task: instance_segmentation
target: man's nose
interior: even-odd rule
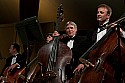
[[[101,15],[99,14],[98,12],[97,16]]]

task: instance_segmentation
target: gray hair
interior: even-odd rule
[[[65,28],[69,25],[73,25],[76,29],[77,27],[76,23],[72,21],[68,21],[65,26]]]

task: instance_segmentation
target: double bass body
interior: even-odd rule
[[[117,83],[117,81],[115,75],[116,72],[115,65],[114,63],[117,62],[115,59],[122,58],[122,61],[124,61],[125,48],[124,48],[125,46],[123,42],[122,42],[120,38],[120,43],[121,55],[120,55],[116,57],[115,52],[119,51],[118,50],[118,36],[116,32],[117,31],[113,31],[107,36],[109,37],[106,37],[96,49],[90,51],[89,55],[88,57],[88,62],[87,63],[90,64],[89,61],[90,62],[94,65],[93,67],[90,65],[90,67],[86,68],[82,75],[80,79],[80,83]],[[81,61],[82,63],[82,58],[80,59]]]
[[[65,83],[66,79],[65,71],[65,67],[68,63],[69,65],[72,57],[72,52],[68,46],[67,46],[63,43],[59,41],[59,37],[54,37],[52,42],[51,42],[48,44],[46,44],[39,49],[38,54],[38,60],[40,64],[41,62],[42,67],[41,74],[42,78],[41,76],[43,82],[48,83]],[[57,13],[58,12],[57,16],[58,20],[57,22],[56,31],[58,31],[59,33],[60,23],[63,19],[63,15],[64,17],[63,12],[64,12],[62,7],[62,3],[61,3],[58,8],[58,9]]]
[[[69,64],[72,57],[72,53],[71,51],[64,43],[60,42],[58,43],[57,47],[58,49],[53,48],[53,41],[48,44],[46,44],[39,49],[38,54],[38,60],[41,64],[42,62],[42,81],[48,83],[62,83],[66,81],[65,68],[66,65]],[[57,50],[56,51],[56,52],[53,51]]]

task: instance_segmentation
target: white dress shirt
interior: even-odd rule
[[[16,53],[12,59],[11,64],[11,65],[15,63],[16,63],[17,54],[18,54],[20,53]]]
[[[69,40],[71,41],[68,41],[67,45],[70,49],[74,47],[73,46],[74,40]]]
[[[122,31],[122,37],[125,38],[125,31]]]
[[[74,40],[71,40],[67,42],[67,45],[71,50],[73,47]],[[72,37],[73,38],[75,35]]]
[[[106,34],[107,30],[108,29],[103,30],[103,31],[99,32],[100,31],[99,27],[98,30],[99,33],[97,34],[97,38],[96,42],[97,42]]]
[[[106,34],[107,30],[108,29],[105,29],[101,31],[100,32],[100,28],[98,28],[97,33],[97,38],[96,42],[97,42]],[[108,19],[103,25],[108,23],[109,21]],[[106,24],[106,26],[107,26],[107,25]]]

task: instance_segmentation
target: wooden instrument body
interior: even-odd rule
[[[121,59],[121,57],[123,62],[125,59],[125,48],[124,48],[125,46],[123,42],[122,42],[120,38],[120,43],[121,55],[117,56],[115,52],[118,52],[118,36],[116,32],[117,31],[112,31],[107,38],[105,38],[103,42],[95,49],[90,51],[88,58],[88,60],[86,61],[90,62],[89,65],[90,63],[93,64],[88,66],[90,67],[86,67],[86,68],[81,77],[79,82],[82,83],[103,83],[101,82],[106,83],[116,83],[116,80],[115,75],[114,77],[116,71],[115,70],[115,66],[114,62],[117,61],[114,59],[118,58],[116,59]]]

